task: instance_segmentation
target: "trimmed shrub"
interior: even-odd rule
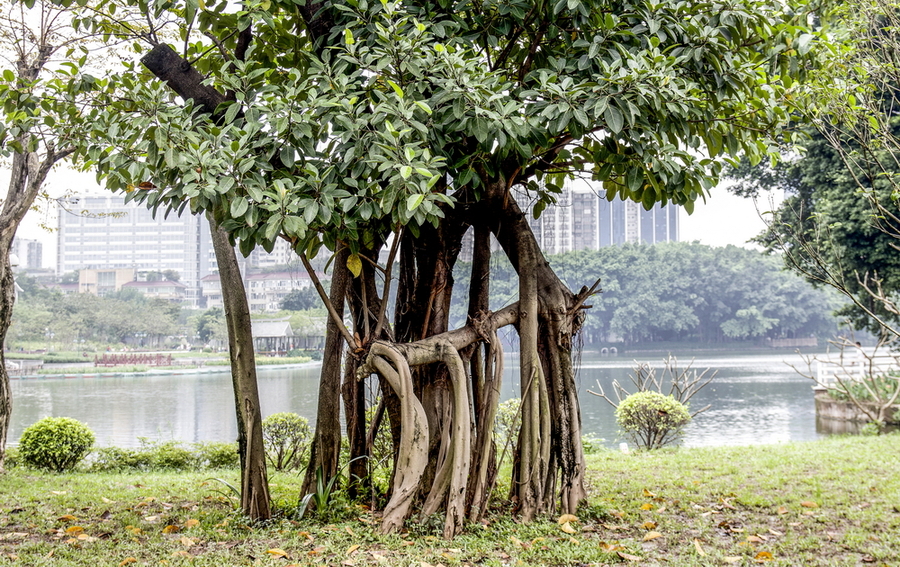
[[[26,465],[35,468],[59,472],[64,472],[73,469],[89,452],[95,440],[93,432],[84,424],[74,419],[62,417],[58,418],[49,417],[40,420],[26,429],[20,438],[19,447],[22,462]]]
[[[178,441],[163,441],[151,442],[144,438],[139,438],[141,445],[141,453],[146,456],[148,469],[157,470],[194,470],[200,468],[197,455]]]
[[[297,469],[303,467],[303,460],[311,437],[309,423],[307,419],[294,413],[285,412],[274,414],[264,419],[262,425],[267,462],[278,471]]]
[[[194,443],[194,449],[198,461],[201,466],[210,469],[235,468],[239,466],[240,462],[237,444],[235,443],[214,442]]]
[[[90,470],[93,472],[120,472],[130,470],[145,470],[149,468],[149,459],[147,455],[140,451],[131,449],[115,447],[100,447],[95,450],[91,457]]]
[[[692,419],[687,407],[672,396],[667,396],[651,390],[638,392],[630,395],[618,405],[615,414],[618,424],[637,446],[649,449],[658,449],[678,439],[683,432],[684,426]]]

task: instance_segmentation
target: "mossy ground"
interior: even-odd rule
[[[388,536],[377,535],[377,519],[365,506],[338,501],[324,513],[297,521],[288,517],[299,496],[297,475],[272,474],[272,494],[284,515],[265,525],[251,525],[235,512],[229,487],[209,477],[215,475],[234,485],[239,474],[234,469],[211,473],[53,474],[15,468],[0,477],[0,564],[36,566],[221,565],[401,565],[426,566],[611,565],[900,565],[900,434],[866,438],[836,438],[815,442],[764,446],[674,450],[626,455],[606,450],[589,455],[590,502],[578,513],[578,521],[562,526],[552,516],[524,525],[511,521],[507,502],[501,497],[483,524],[471,525],[453,542],[440,539],[441,517],[411,520],[405,533]]]

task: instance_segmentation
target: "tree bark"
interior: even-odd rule
[[[228,333],[229,352],[238,425],[238,441],[241,464],[241,508],[243,513],[254,520],[265,520],[271,517],[270,500],[262,432],[262,420],[257,382],[250,313],[245,291],[235,252],[227,233],[219,228],[212,214],[207,213],[219,272]]]
[[[309,461],[301,491],[301,496],[313,491],[316,480],[316,473],[320,468],[323,472],[322,478],[332,479],[338,472],[342,433],[340,419],[342,368],[342,357],[344,349],[344,341],[335,320],[329,316],[326,328],[326,338],[319,387],[316,426]],[[343,318],[345,298],[349,274],[346,264],[350,249],[342,247],[337,253],[334,263],[329,298],[339,317]]]
[[[4,470],[7,438],[12,408],[12,401],[9,380],[4,353],[5,339],[12,320],[15,295],[15,284],[10,259],[11,246],[17,230],[26,213],[32,206],[52,166],[72,153],[73,149],[56,150],[52,144],[47,146],[43,159],[35,152],[15,153],[13,157],[7,194],[0,210],[0,473]],[[24,145],[25,139],[24,135],[18,139]],[[38,75],[35,69],[33,79]]]

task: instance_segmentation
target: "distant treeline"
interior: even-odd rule
[[[784,270],[781,258],[734,246],[716,248],[696,243],[666,243],[654,245],[625,245],[567,253],[547,258],[557,273],[575,292],[600,278],[602,292],[587,302],[594,307],[587,311],[583,334],[584,343],[624,342],[630,344],[652,341],[688,341],[716,343],[753,339],[831,336],[837,331],[838,321],[831,313],[843,303],[836,294],[828,290],[814,288],[800,277]],[[492,258],[491,305],[495,310],[517,300],[514,272],[503,254],[498,252]],[[459,262],[455,275],[457,289],[467,289],[471,265]],[[458,322],[464,318],[467,299],[463,297],[452,309],[453,318]]]

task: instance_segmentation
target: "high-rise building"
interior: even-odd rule
[[[37,240],[14,238],[10,252],[19,258],[19,269],[36,269],[38,270],[42,268],[42,243]]]
[[[85,269],[116,269],[129,268],[139,271],[157,271],[172,270],[178,273],[185,287],[185,302],[193,306],[200,306],[200,279],[210,272],[209,253],[211,246],[208,224],[202,216],[187,213],[166,215],[162,210],[155,214],[145,206],[134,202],[126,203],[121,195],[85,196],[61,204],[58,219],[58,270],[60,274]]]
[[[629,243],[641,243],[652,244],[678,240],[678,207],[671,204],[664,207],[657,204],[647,211],[639,203],[617,199],[608,202],[603,191],[594,189],[589,185],[585,184],[581,186],[565,186],[555,205],[547,207],[538,219],[533,219],[529,214],[529,221],[537,239],[545,253],[554,254],[583,249],[598,249],[605,246]],[[520,205],[525,210],[530,209],[531,204],[527,202],[527,196],[519,193]]]

